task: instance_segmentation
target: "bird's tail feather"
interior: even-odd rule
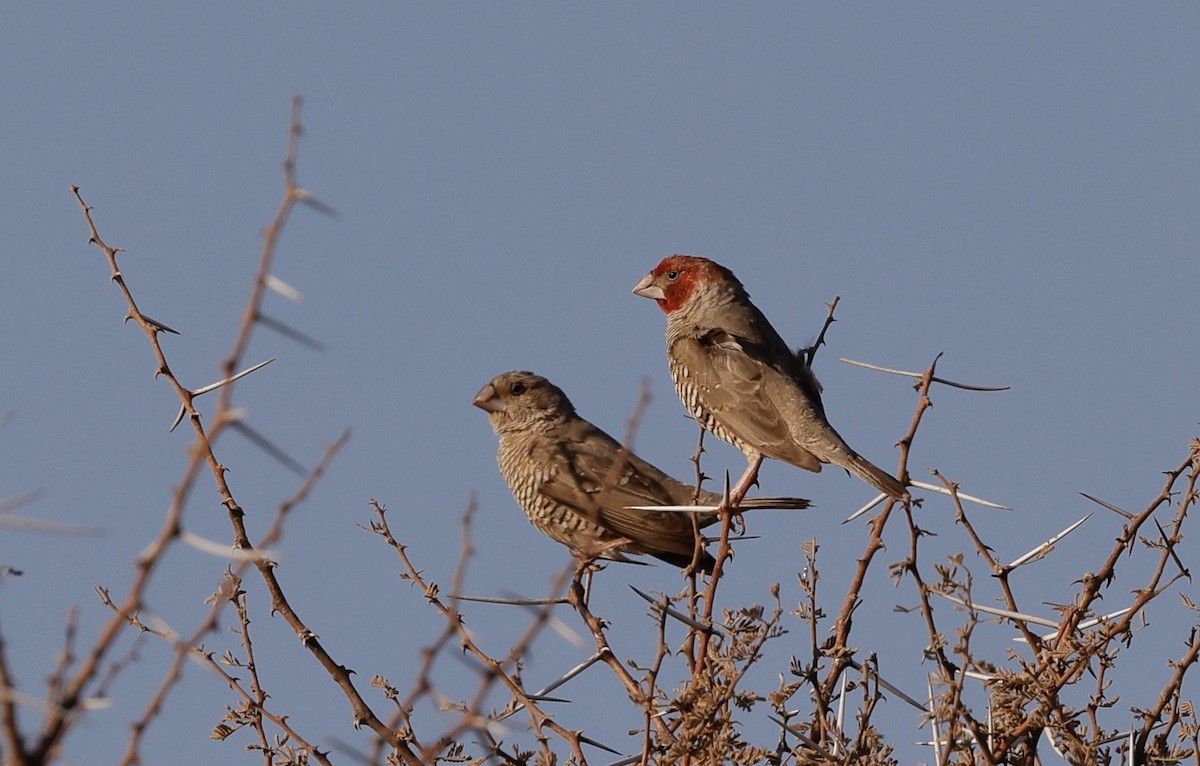
[[[745,498],[740,505],[740,510],[797,510],[811,508],[812,504],[808,499],[787,497],[766,497],[764,498]]]
[[[895,499],[900,499],[906,496],[907,492],[904,486],[890,474],[882,470],[860,455],[853,453],[849,459],[843,464],[845,468],[885,494]]]

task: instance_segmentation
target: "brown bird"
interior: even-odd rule
[[[630,506],[699,505],[718,506],[722,496],[684,484],[633,454],[606,433],[578,415],[564,392],[544,378],[527,371],[512,371],[493,378],[475,397],[472,404],[486,411],[499,440],[498,459],[500,471],[530,522],[545,535],[571,548],[579,557],[629,561],[623,554],[647,554],[683,569],[692,562],[698,534],[686,512],[633,510]],[[764,498],[745,500],[740,508],[804,509],[810,502],[800,498]],[[709,526],[720,518],[716,513],[697,514],[698,527]],[[705,551],[698,563],[700,570],[711,573],[714,559]]]
[[[852,450],[828,422],[821,399],[821,386],[804,360],[789,347],[757,307],[732,272],[707,258],[673,255],[664,259],[635,285],[634,294],[655,300],[667,316],[667,356],[673,383],[686,408],[702,426],[746,454],[752,467],[767,456],[817,473],[825,462],[843,467],[887,495],[897,499],[907,495],[903,484]]]

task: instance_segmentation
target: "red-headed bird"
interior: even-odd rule
[[[843,467],[890,497],[901,498],[906,494],[903,484],[850,448],[827,420],[821,399],[821,386],[804,360],[789,348],[730,270],[708,259],[674,254],[664,259],[633,288],[634,294],[655,300],[667,316],[667,358],[675,388],[686,408],[704,428],[744,452],[752,465],[767,456],[817,473],[825,462]]]

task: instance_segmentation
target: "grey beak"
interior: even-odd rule
[[[485,387],[480,389],[471,403],[485,412],[506,412],[508,409],[496,394],[496,387],[489,382]]]
[[[652,273],[647,273],[634,287],[632,291],[635,295],[659,301],[665,300],[665,293],[662,288],[654,283],[654,278]]]
[[[497,391],[493,385],[490,383],[482,387],[473,400],[472,404],[477,407],[489,413],[506,412],[506,405],[497,396]]]

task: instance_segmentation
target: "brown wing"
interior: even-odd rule
[[[687,504],[691,502],[690,489],[635,455],[622,451],[621,445],[604,432],[581,419],[557,444],[553,458],[558,471],[538,489],[541,493],[569,507],[618,536],[627,537],[648,553],[656,551],[672,551],[690,555],[694,542],[694,531],[688,514],[631,510],[628,506]]]
[[[773,358],[769,349],[718,328],[693,337],[677,339],[670,350],[678,363],[687,369],[689,382],[695,385],[701,405],[731,436],[768,456],[814,471],[820,471],[821,461],[795,439],[797,420],[820,424],[827,428],[815,378],[787,350],[784,359]]]

